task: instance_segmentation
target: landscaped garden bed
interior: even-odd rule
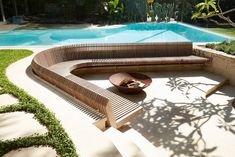
[[[221,43],[216,44],[212,43],[213,44],[206,44],[206,47],[209,48],[224,52],[228,54],[235,55],[235,41],[227,42],[226,41]]]
[[[46,107],[24,91],[16,86],[7,79],[6,74],[6,68],[11,64],[18,60],[28,56],[32,54],[32,52],[27,50],[0,50],[0,94],[9,94],[19,99],[19,103],[11,105],[4,106],[0,106],[0,114],[3,114],[11,112],[24,112],[33,114],[35,119],[42,125],[46,127],[48,131],[45,135],[37,135],[26,137],[18,138],[10,140],[4,140],[0,139],[0,157],[7,153],[13,150],[20,148],[24,148],[34,146],[38,147],[39,146],[48,146],[54,148],[59,156],[64,157],[74,157],[78,156],[75,150],[74,145],[61,125],[59,121],[55,118],[54,114],[49,111]],[[32,126],[22,126],[25,127],[34,127]]]
[[[232,85],[235,85],[235,76],[234,78],[235,70],[235,55],[228,54],[221,51],[213,50],[215,49],[208,48],[204,46],[194,46],[194,54],[205,57],[211,58],[211,63],[210,63],[205,66],[205,70],[218,74],[222,75],[228,79]],[[223,44],[217,44],[222,47],[223,47]],[[234,44],[233,46],[230,47],[234,47]]]

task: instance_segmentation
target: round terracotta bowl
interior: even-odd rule
[[[128,94],[136,94],[140,92],[145,88],[149,86],[151,84],[152,80],[150,77],[143,74],[137,73],[118,73],[111,75],[109,78],[109,80],[120,92]],[[136,82],[142,86],[128,87],[123,85],[123,82]]]

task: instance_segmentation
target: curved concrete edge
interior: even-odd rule
[[[26,71],[30,65],[33,58],[37,53],[46,49],[44,48],[34,48],[36,49],[31,49],[34,53],[30,56],[15,63],[9,66],[6,73],[9,80],[36,98],[45,105],[48,109],[54,113],[56,117],[61,123],[67,133],[72,140],[75,145],[78,154],[84,157],[101,157],[110,156],[117,157],[121,156],[118,150],[108,138],[99,129],[92,125],[93,121],[87,116],[82,112],[65,100],[58,95],[54,93],[53,89],[50,89],[50,87],[43,86],[38,83],[29,76]]]

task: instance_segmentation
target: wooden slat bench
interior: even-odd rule
[[[83,79],[73,75],[70,75],[65,77],[76,85],[72,87],[69,87],[71,91],[71,95],[75,96],[74,97],[79,99],[87,104],[105,115],[107,115],[108,123],[112,126],[116,128],[120,127],[124,124],[131,120],[131,115],[135,117],[137,115],[142,112],[142,107],[137,104],[130,101],[111,92],[107,90],[101,88]],[[105,105],[103,109],[96,107],[100,105]],[[87,92],[81,92],[85,90]],[[128,117],[125,116],[128,115]]]
[[[34,58],[32,62],[32,68],[35,73],[44,79],[67,93],[106,117],[106,121],[107,125],[117,128],[136,117],[142,110],[141,106],[115,94],[99,87],[73,74],[80,74],[93,71],[103,72],[104,71],[108,72],[114,70],[118,72],[123,71],[149,71],[156,68],[154,66],[170,66],[171,68],[184,67],[192,68],[192,65],[196,65],[198,69],[210,60],[209,59],[192,55],[192,42],[183,42],[181,43],[160,43],[128,44],[109,44],[87,45],[82,45],[66,46],[54,48],[38,53]]]

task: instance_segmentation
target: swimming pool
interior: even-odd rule
[[[150,42],[179,42],[183,41],[202,42],[219,42],[230,39],[223,36],[188,26],[183,24],[177,23],[138,23],[134,24],[122,25],[115,27],[109,27],[78,29],[58,29],[36,30],[15,30],[7,32],[0,32],[0,46],[19,46],[42,45],[65,45],[69,44],[90,43],[127,43]]]

